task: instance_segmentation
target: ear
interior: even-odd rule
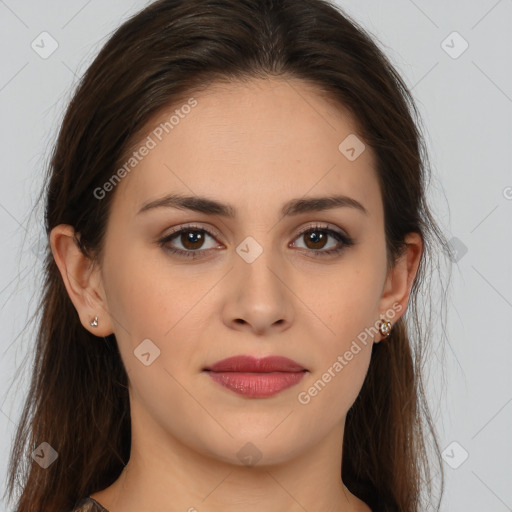
[[[417,233],[408,233],[405,238],[406,247],[403,254],[399,257],[394,266],[388,273],[384,286],[380,303],[381,317],[394,323],[404,314],[408,306],[411,288],[419,266],[424,247],[422,237]]]
[[[50,244],[54,259],[58,267],[68,294],[77,311],[83,326],[94,335],[104,337],[113,333],[111,317],[106,306],[106,299],[99,269],[90,258],[84,255],[77,243],[73,226],[61,224],[52,229],[50,235]],[[98,325],[94,327],[91,323],[95,317],[98,317]]]

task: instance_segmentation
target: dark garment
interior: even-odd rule
[[[75,507],[69,512],[110,512],[98,502],[91,497],[87,497],[79,501]],[[371,512],[381,512],[381,508],[376,508]]]
[[[86,497],[79,501],[77,504],[70,512],[110,512],[98,502],[90,497]]]

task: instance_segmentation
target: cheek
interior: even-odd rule
[[[346,342],[356,337],[367,328],[373,326],[378,319],[378,313],[384,279],[385,267],[376,258],[357,255],[349,261],[348,259],[337,267],[336,271],[315,280],[315,284],[308,295],[308,303],[313,311],[325,322],[322,330],[326,332],[324,337],[332,339],[332,343],[339,348],[343,347]]]
[[[323,368],[311,375],[307,382],[298,392],[297,397],[298,407],[301,408],[319,422],[329,425],[342,420],[358,396],[366,376],[371,355],[371,346],[361,344],[357,347],[352,345],[352,349],[337,352]]]
[[[375,312],[371,304],[376,301],[375,294],[371,285],[365,291],[360,287],[351,288],[347,286],[337,293],[338,300],[334,300],[328,307],[331,312],[326,323],[328,327],[321,336],[317,336],[315,344],[316,363],[312,373],[298,391],[297,399],[298,407],[304,407],[311,416],[328,425],[341,421],[358,396],[365,379],[369,366],[375,332]]]
[[[162,267],[162,261],[157,261],[153,254],[128,246],[124,247],[118,246],[117,250],[111,252],[105,259],[106,290],[110,311],[123,335],[129,334],[134,340],[143,337],[149,337],[162,338],[185,313],[188,300],[184,300],[185,289],[183,291],[180,279],[173,279],[165,275],[165,271]]]
[[[326,408],[323,414],[333,419],[349,409],[359,393],[364,381],[369,365],[374,338],[376,334],[376,324],[379,319],[378,310],[385,271],[385,263],[378,258],[378,254],[369,251],[365,254],[359,253],[347,259],[330,275],[318,279],[312,293],[308,295],[308,303],[322,321],[316,338],[315,351],[318,357],[314,373],[305,385],[300,388],[304,393],[301,403],[311,407],[312,412],[315,408]]]
[[[159,382],[172,380],[166,370],[180,380],[187,372],[198,372],[202,360],[197,354],[197,347],[195,341],[200,339],[209,306],[207,292],[215,283],[217,278],[212,276],[195,279],[189,276],[177,275],[185,269],[178,269],[171,273],[171,268],[147,251],[145,253],[126,247],[122,258],[111,257],[105,259],[106,290],[109,303],[109,311],[113,319],[116,338],[127,372],[134,371],[135,380],[141,371],[145,372],[144,380],[139,383],[142,387],[149,386],[148,391]],[[158,377],[144,367],[136,355],[147,352],[146,347],[150,352],[158,355],[154,364],[160,368]]]
[[[147,436],[148,431],[154,434],[153,439],[145,439],[146,446],[154,445],[156,454],[161,452],[160,443],[165,441],[155,434],[155,423],[158,427],[157,432],[162,432],[175,438],[182,444],[189,446],[200,452],[212,454],[212,444],[223,452],[235,454],[237,446],[232,446],[233,441],[223,428],[224,424],[229,425],[220,412],[209,413],[209,404],[204,392],[197,382],[188,380],[169,365],[168,353],[164,352],[150,366],[146,367],[132,360],[127,368],[130,390],[130,412],[135,436]]]

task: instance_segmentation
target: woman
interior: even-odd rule
[[[426,204],[426,158],[412,98],[399,75],[367,34],[336,7],[322,0],[161,0],[151,4],[117,30],[88,69],[66,113],[52,157],[46,192],[46,226],[51,248],[46,260],[46,279],[32,383],[11,456],[9,498],[21,480],[17,512],[76,510],[122,512],[169,510],[390,511],[413,512],[426,509],[423,483],[430,484],[425,436],[436,438],[423,393],[420,366],[428,325],[419,322],[415,301],[437,246],[447,245]],[[22,470],[28,442],[31,465]]]

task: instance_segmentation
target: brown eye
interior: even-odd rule
[[[220,248],[215,243],[215,237],[208,230],[198,227],[190,226],[179,229],[159,240],[159,245],[165,250],[173,254],[194,259],[205,257],[209,254],[209,249]],[[304,230],[297,236],[296,240],[302,240],[304,247],[293,245],[304,250],[310,255],[315,256],[333,256],[339,254],[347,247],[354,245],[355,242],[347,235],[324,226],[313,226]],[[210,247],[204,247],[207,237],[210,237],[214,242]],[[331,247],[328,247],[331,239]]]
[[[158,241],[160,246],[168,252],[181,256],[193,258],[198,258],[202,257],[212,249],[216,247],[215,238],[210,232],[202,228],[193,226],[189,226],[177,230]],[[208,237],[214,241],[210,243],[210,247],[204,247]]]
[[[201,231],[195,230],[183,230],[180,235],[180,240],[183,246],[187,249],[191,250],[195,250],[200,249],[204,242],[204,235]]]
[[[314,231],[309,231],[303,234],[304,239],[308,248],[313,249],[323,249],[325,246],[330,235],[327,235],[321,231]]]
[[[347,247],[354,245],[355,243],[349,236],[343,233],[336,231],[325,226],[311,226],[300,233],[297,240],[303,240],[304,246],[299,248],[308,250],[309,253],[314,256],[330,256],[339,254]],[[329,247],[329,239],[332,239],[335,243]]]

